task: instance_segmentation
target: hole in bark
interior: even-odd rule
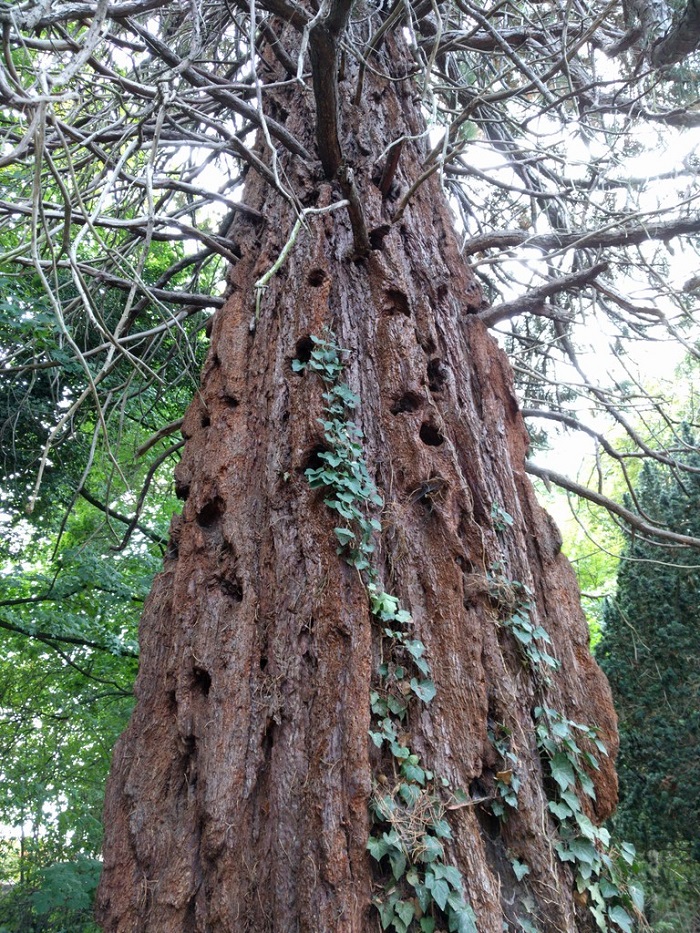
[[[188,498],[190,491],[190,483],[182,480],[178,480],[177,475],[175,478],[175,493],[177,498],[184,501]]]
[[[204,428],[209,427],[211,423],[210,415],[207,413],[203,414],[200,420],[201,427]]]
[[[437,297],[438,301],[444,301],[448,294],[449,290],[447,284],[441,283],[437,288]]]
[[[444,436],[440,432],[436,427],[428,422],[424,422],[421,426],[419,433],[419,436],[423,443],[429,446],[439,446],[443,444],[445,440]]]
[[[243,600],[243,588],[240,581],[236,576],[232,579],[222,579],[220,582],[220,587],[223,593],[239,604]]]
[[[392,228],[388,225],[382,225],[369,232],[369,237],[370,245],[372,250],[383,250],[383,240],[389,233]]]
[[[177,702],[176,691],[172,690],[167,692],[167,703],[169,712],[174,715],[177,711],[178,706]]]
[[[267,667],[268,663],[268,659],[266,655],[261,655],[259,665],[260,663],[260,667],[261,671],[265,671]]]
[[[411,502],[420,502],[428,511],[432,511],[434,503],[440,501],[444,498],[448,485],[447,481],[443,477],[436,474],[421,483],[414,489],[410,493],[409,498]]]
[[[222,400],[225,405],[231,408],[236,408],[240,404],[238,399],[234,396],[223,392],[222,396]]]
[[[316,470],[325,465],[325,462],[320,455],[327,452],[328,448],[322,444],[318,444],[309,452],[300,471],[304,472],[307,470]]]
[[[394,415],[404,412],[413,412],[420,408],[423,404],[423,400],[417,393],[409,391],[402,395],[389,410]]]
[[[197,515],[197,522],[201,528],[208,528],[215,524],[223,514],[225,510],[224,501],[218,496],[204,505]]]
[[[322,268],[317,268],[308,273],[307,280],[308,284],[313,287],[320,287],[328,278],[328,274]]]
[[[442,391],[448,379],[448,371],[442,360],[438,358],[434,358],[428,362],[427,371],[430,391],[434,393]]]
[[[314,348],[314,341],[308,336],[306,336],[297,341],[294,358],[301,363],[305,364],[309,362]]]
[[[203,668],[197,666],[193,668],[193,677],[195,686],[204,696],[208,696],[212,682],[211,675]]]
[[[411,313],[408,298],[402,291],[394,289],[388,289],[386,295],[388,304],[384,311],[391,315],[399,313],[410,317]]]

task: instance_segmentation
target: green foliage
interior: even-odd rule
[[[137,665],[137,627],[141,609],[162,556],[158,542],[164,539],[174,499],[156,477],[149,481],[153,496],[127,546],[121,543],[150,464],[134,460],[133,452],[153,431],[181,412],[186,387],[167,339],[160,345],[162,373],[176,388],[167,399],[156,383],[140,387],[115,366],[100,385],[118,404],[97,409],[97,398],[88,399],[58,434],[46,464],[40,499],[30,516],[26,510],[49,434],[84,387],[85,371],[60,335],[59,321],[35,276],[11,277],[0,272],[0,334],[4,367],[0,381],[0,435],[3,451],[0,502],[0,871],[0,931],[92,931],[91,907],[102,837],[101,818],[104,786],[114,742],[124,728],[133,704],[132,687]],[[84,317],[79,333],[81,350],[89,354],[103,338],[78,305],[75,318]],[[108,292],[100,309],[104,320],[113,322],[123,314],[124,299]],[[116,428],[109,445],[100,430],[100,416]],[[75,493],[82,487],[91,499],[113,508],[111,515]],[[157,263],[173,260],[155,248],[151,274],[157,275]],[[70,299],[71,282],[57,282],[61,298]],[[168,440],[153,446],[156,456],[168,450]]]
[[[511,749],[511,738],[506,726],[500,725],[497,733],[490,730],[488,734],[489,740],[498,753],[502,761],[501,770],[496,772],[495,779],[496,796],[490,803],[491,812],[503,822],[507,822],[508,809],[518,810],[518,795],[521,785],[521,780],[518,774],[518,758]]]
[[[640,916],[643,909],[642,888],[629,880],[629,870],[634,862],[634,846],[622,842],[619,851],[610,848],[610,833],[603,827],[595,825],[586,813],[582,798],[595,799],[595,788],[589,772],[600,768],[593,749],[606,756],[606,750],[595,729],[568,720],[555,710],[537,706],[535,713],[538,746],[548,767],[551,783],[549,808],[558,823],[559,838],[554,848],[560,860],[572,864],[577,891],[584,897],[600,931],[614,929],[632,933],[635,916]]]
[[[545,648],[551,644],[550,636],[544,628],[533,621],[531,615],[534,609],[532,593],[528,587],[519,581],[511,581],[502,574],[499,567],[494,567],[489,576],[489,592],[492,599],[505,610],[501,624],[513,635],[523,656],[534,675],[547,681],[549,674],[547,669],[556,670],[560,664]]]
[[[54,862],[43,868],[37,868],[19,883],[11,884],[0,899],[0,933],[97,933],[98,929],[92,917],[92,905],[101,869],[101,863],[97,860],[78,854],[69,862]]]
[[[618,761],[621,800],[615,824],[644,851],[689,848],[694,858],[700,860],[700,768],[700,570],[697,553],[660,547],[635,535],[628,540],[617,580],[617,593],[606,606],[604,634],[596,655],[610,681],[618,711],[621,743]],[[638,482],[637,495],[641,509],[670,528],[687,535],[700,535],[700,473],[684,474],[682,481],[660,466],[645,465]],[[690,465],[700,467],[697,455]]]

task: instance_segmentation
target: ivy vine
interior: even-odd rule
[[[604,827],[595,825],[585,812],[581,797],[596,800],[595,787],[589,772],[599,770],[598,759],[589,749],[594,748],[600,755],[607,756],[607,750],[595,728],[569,720],[555,709],[542,705],[534,709],[537,746],[550,778],[551,792],[548,807],[557,822],[559,839],[554,848],[560,861],[571,864],[579,903],[589,907],[599,929],[605,933],[612,928],[632,933],[635,918],[643,915],[644,898],[642,888],[628,879],[634,863],[635,851],[631,844],[622,842],[618,850],[611,847],[610,833]],[[550,672],[560,669],[560,663],[547,649],[552,643],[547,631],[531,619],[534,608],[532,591],[523,583],[507,579],[502,573],[500,565],[494,565],[489,576],[491,596],[498,604],[508,606],[507,616],[501,623],[514,637],[540,694],[550,684]],[[495,503],[490,512],[497,532],[505,532],[512,524],[512,518]],[[517,807],[517,799],[497,780],[497,794],[512,806]],[[491,806],[495,814],[505,819],[505,809],[498,798]],[[494,741],[495,746],[504,759],[509,755],[509,747]]]
[[[461,802],[466,797],[458,792],[451,792],[447,780],[437,778],[410,746],[404,729],[411,702],[430,703],[436,692],[424,644],[412,631],[413,619],[395,596],[381,590],[378,571],[372,563],[375,533],[381,531],[381,524],[370,511],[383,505],[369,474],[363,455],[361,430],[349,416],[359,402],[342,378],[344,369],[343,350],[328,330],[322,337],[312,336],[308,360],[295,359],[291,365],[296,373],[308,370],[319,375],[325,386],[322,425],[326,448],[317,454],[322,465],[307,469],[306,476],[311,487],[326,489],[325,504],[340,516],[342,523],[334,528],[340,556],[359,571],[367,591],[371,613],[381,631],[383,661],[377,672],[379,682],[370,697],[372,718],[371,741],[390,755],[393,772],[391,776],[381,775],[375,782],[371,802],[373,828],[366,848],[390,876],[381,895],[374,899],[383,929],[406,933],[410,930],[432,933],[445,921],[450,933],[477,933],[476,916],[465,898],[462,872],[447,863],[444,842],[452,837],[446,815],[445,795]]]
[[[411,703],[430,704],[436,692],[424,643],[414,635],[412,616],[393,595],[383,591],[373,559],[375,534],[381,531],[381,523],[371,513],[383,505],[363,458],[362,432],[350,416],[360,402],[343,379],[345,351],[336,342],[331,331],[312,337],[308,359],[294,359],[294,372],[311,371],[324,382],[322,427],[326,447],[316,455],[320,465],[308,468],[305,474],[311,487],[326,489],[325,504],[339,515],[340,523],[334,528],[338,554],[359,572],[367,591],[371,613],[381,632],[383,660],[377,672],[378,683],[371,693],[371,741],[389,755],[393,774],[376,777],[370,806],[374,824],[366,847],[388,876],[383,892],[374,899],[383,931],[432,933],[445,922],[450,933],[477,933],[475,914],[466,900],[461,872],[446,862],[445,842],[451,839],[446,799],[468,802],[468,797],[434,774],[410,747],[405,729]],[[588,818],[580,796],[596,799],[590,772],[599,768],[596,756],[579,742],[608,754],[595,729],[572,722],[544,703],[535,710],[537,744],[551,783],[550,811],[557,822],[559,839],[554,848],[560,860],[572,865],[579,902],[587,904],[602,932],[612,929],[632,933],[632,915],[642,913],[642,890],[626,880],[626,869],[634,861],[634,848],[624,842],[618,852],[611,850],[609,833]],[[544,692],[560,663],[550,652],[551,640],[544,627],[533,622],[533,594],[524,583],[507,579],[498,564],[492,566],[488,577],[490,598],[507,611],[500,613],[500,623],[514,638],[539,692]],[[490,736],[505,765],[496,775],[496,794],[491,810],[501,820],[518,807],[517,760],[504,736]],[[495,502],[490,511],[495,530],[502,534],[513,526],[513,518]],[[529,866],[515,858],[511,863],[518,882],[530,872]],[[536,928],[528,921],[523,925],[536,933]]]

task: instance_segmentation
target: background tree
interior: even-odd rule
[[[216,316],[202,390],[182,427],[190,443],[177,479],[186,521],[173,527],[170,561],[145,623],[140,712],[118,757],[113,796],[114,835],[101,904],[108,925],[231,924],[238,902],[252,928],[284,927],[304,908],[311,924],[362,928],[369,908],[367,715],[335,721],[330,710],[361,710],[369,689],[371,640],[378,655],[388,637],[417,664],[406,691],[425,701],[439,687],[431,713],[402,707],[398,659],[374,679],[374,715],[387,709],[403,724],[375,729],[374,852],[384,882],[390,867],[398,884],[374,895],[384,926],[473,923],[468,894],[484,930],[510,923],[574,928],[566,864],[576,868],[579,906],[591,906],[600,926],[629,927],[623,894],[601,882],[603,836],[572,789],[594,789],[570,742],[582,717],[599,724],[612,751],[614,740],[606,693],[582,646],[585,639],[556,541],[520,475],[525,444],[503,363],[483,327],[508,327],[526,412],[596,436],[602,452],[618,461],[647,455],[688,471],[681,434],[661,452],[633,430],[626,411],[640,396],[625,348],[629,340],[672,335],[695,353],[691,293],[669,292],[665,243],[698,230],[693,158],[677,170],[689,188],[660,209],[631,170],[630,117],[671,128],[693,125],[692,82],[679,74],[659,91],[657,38],[673,49],[681,35],[660,6],[628,8],[638,21],[622,23],[618,7],[496,6],[311,7],[280,2],[228,7],[136,2],[1,8],[5,39],[1,92],[7,107],[3,168],[13,193],[3,202],[6,267],[33,270],[48,299],[56,346],[69,353],[77,377],[38,424],[33,487],[22,495],[31,510],[59,447],[73,439],[76,421],[93,434],[79,466],[80,490],[98,453],[110,478],[94,501],[112,519],[123,496],[139,524],[145,499],[130,500],[120,476],[125,399],[164,398],[171,382],[155,364],[163,344],[188,354],[202,326],[201,309],[225,306],[214,292],[217,256],[231,263],[226,309]],[[379,559],[369,560],[368,514],[352,498],[378,505],[353,436],[316,425],[323,408],[355,401],[337,380],[320,396],[320,375],[337,377],[343,360],[360,405],[366,457],[385,502]],[[413,612],[418,639],[369,629],[366,593],[355,576],[343,576],[325,511],[302,482],[306,469],[346,520],[336,538],[375,591],[369,603],[385,624],[407,620],[379,588],[392,586]],[[34,343],[16,342],[2,372],[20,398],[65,362]],[[603,320],[628,384],[614,374],[607,387],[581,363],[582,331]],[[495,844],[480,804],[499,801],[510,755],[530,777]],[[696,545],[554,471],[530,464],[530,471],[611,507],[633,527]],[[621,424],[635,446],[618,451],[579,415],[583,397]],[[435,770],[462,791],[454,842],[440,842],[449,794],[432,796]],[[654,305],[630,299],[627,282],[644,273],[665,296]],[[147,454],[181,426],[179,416],[152,426],[137,448]],[[154,243],[181,247],[154,279],[145,274]],[[561,836],[558,862],[540,832],[547,799]],[[611,774],[601,756],[596,817],[612,805]],[[310,340],[331,322],[351,357]],[[275,879],[250,870],[257,858],[229,845],[231,825]],[[464,229],[460,250],[443,199],[451,191]],[[397,830],[408,812],[428,813],[418,833]],[[459,257],[471,256],[492,307]],[[560,674],[545,645],[550,636],[567,672]],[[570,156],[576,139],[589,149],[578,168]],[[602,50],[623,56],[620,70],[603,65]],[[133,882],[125,892],[109,880],[126,874]],[[300,877],[289,879],[290,840]],[[222,649],[217,628],[238,633]],[[121,306],[104,298],[112,288],[123,293]],[[438,618],[463,629],[428,628]],[[541,702],[536,729],[528,710]],[[261,905],[257,887],[275,895]]]
[[[621,831],[645,852],[673,852],[677,861],[684,851],[696,862],[700,856],[697,846],[699,836],[700,792],[697,770],[700,706],[699,695],[700,645],[698,639],[698,562],[694,555],[682,550],[666,551],[635,535],[628,542],[617,580],[617,592],[606,608],[604,634],[596,654],[611,683],[620,720],[620,753],[618,761],[621,802],[616,818]],[[640,506],[684,533],[697,534],[699,485],[697,475],[680,478],[658,467],[644,466],[637,489]]]

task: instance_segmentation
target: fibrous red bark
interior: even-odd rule
[[[391,221],[401,197],[423,171],[425,129],[408,54],[399,37],[388,39],[355,104],[356,73],[348,62],[340,84],[342,152],[354,170],[372,250],[359,258],[346,210],[308,216],[286,263],[268,284],[256,322],[254,284],[276,262],[296,219],[290,206],[251,172],[243,199],[267,219],[239,218],[233,231],[242,257],[230,273],[230,297],[215,317],[202,385],[185,418],[187,445],[175,478],[185,509],[173,522],[170,554],[150,596],[141,626],[141,659],[135,715],[115,751],[106,804],[105,870],[99,893],[99,918],[109,933],[192,931],[345,931],[355,933],[379,929],[372,897],[382,888],[366,849],[370,828],[368,807],[373,781],[390,766],[369,740],[369,694],[381,650],[361,576],[336,553],[335,518],[303,476],[322,448],[322,384],[311,372],[294,373],[291,362],[308,354],[310,337],[330,326],[349,353],[347,379],[361,402],[355,418],[364,432],[365,457],[384,502],[376,563],[384,588],[400,597],[426,647],[438,693],[432,704],[411,711],[407,732],[428,767],[470,795],[469,803],[451,812],[450,860],[461,870],[480,933],[500,933],[526,909],[544,932],[584,929],[572,899],[570,871],[553,854],[555,825],[547,807],[546,776],[535,741],[533,707],[543,700],[572,720],[597,725],[611,754],[616,746],[615,719],[606,682],[591,658],[573,573],[561,553],[558,532],[537,503],[523,466],[528,440],[516,401],[508,362],[477,317],[481,295],[460,251],[448,205],[435,174],[418,189],[398,224]],[[538,616],[562,665],[547,688],[537,683],[503,622],[488,579],[495,573],[531,587]],[[499,761],[488,733],[501,728],[509,733],[522,783],[517,810],[501,825],[478,800],[491,794]],[[289,159],[281,176],[307,207],[322,208],[343,197],[319,166]],[[312,149],[313,102],[295,85],[272,91],[275,118]],[[615,803],[616,782],[609,758],[596,774],[595,818],[606,818]],[[390,144],[406,136],[391,185],[384,170]],[[515,519],[511,529],[494,527],[494,503]],[[510,864],[517,857],[531,872],[519,883]]]

